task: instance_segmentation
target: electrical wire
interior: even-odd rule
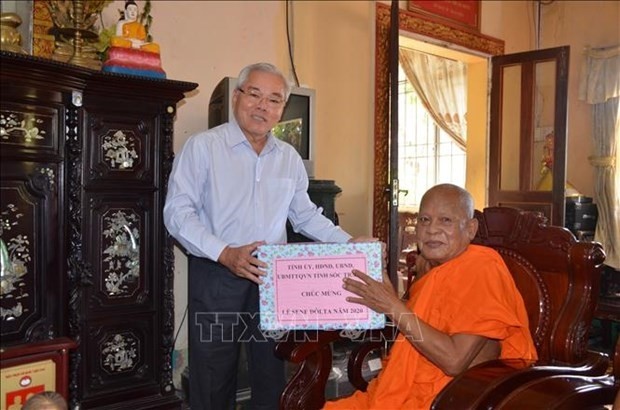
[[[291,0],[286,0],[286,28],[288,48],[290,62],[296,86],[299,87],[299,82],[295,67],[293,56],[292,48],[292,44],[290,36],[289,12],[289,4]]]
[[[186,317],[188,310],[188,305],[186,305],[186,306],[183,317],[180,324],[173,341],[173,351],[175,347],[177,339],[179,335],[181,329],[186,318]]]

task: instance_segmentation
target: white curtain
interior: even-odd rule
[[[466,145],[467,75],[467,66],[461,62],[431,55],[405,48],[399,48],[399,60],[405,74],[419,96],[422,103],[438,125],[445,131],[464,149]]]
[[[591,48],[586,50],[582,68],[579,94],[579,98],[592,105],[592,114],[594,149],[594,154],[589,157],[590,162],[595,168],[595,176],[594,199],[597,204],[599,215],[594,239],[603,245],[607,256],[604,264],[620,270],[620,104],[620,45],[603,48]]]

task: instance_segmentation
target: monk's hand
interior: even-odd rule
[[[258,241],[250,244],[239,247],[232,247],[228,246],[224,248],[217,261],[226,267],[237,276],[251,281],[258,284],[262,284],[261,276],[267,275],[263,269],[267,267],[267,264],[252,255],[260,245],[267,243],[263,241]]]
[[[383,272],[383,282],[376,281],[364,273],[358,270],[352,270],[353,277],[343,278],[343,288],[357,296],[348,296],[346,300],[353,303],[364,305],[379,313],[386,314],[391,317],[394,315],[396,310],[400,310],[402,303],[398,297],[390,281],[386,271]]]

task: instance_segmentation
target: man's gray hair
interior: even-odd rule
[[[67,410],[68,406],[63,396],[56,392],[50,391],[44,391],[36,394],[28,399],[24,404],[21,410]]]
[[[272,64],[262,62],[249,65],[243,68],[240,72],[238,76],[236,88],[242,88],[247,81],[250,74],[255,71],[260,71],[274,74],[280,76],[285,86],[284,95],[286,102],[291,94],[292,89],[292,85],[280,70]]]

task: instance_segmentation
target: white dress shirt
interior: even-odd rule
[[[236,122],[236,120],[190,137],[175,160],[169,181],[166,202],[164,209],[164,221],[168,230],[190,254],[216,261],[225,246],[236,247],[263,240],[271,244],[286,243],[286,219],[290,220],[294,230],[318,241],[327,242],[347,242],[351,236],[326,218],[308,196],[308,178],[301,158],[293,147],[270,134],[267,142],[260,155],[255,152]]]

